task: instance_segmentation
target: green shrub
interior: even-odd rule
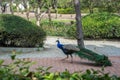
[[[72,38],[77,38],[76,33],[77,35],[76,30],[76,26],[74,25],[72,25],[70,29],[69,27],[69,29],[66,33],[67,37]]]
[[[114,15],[115,14],[105,13],[96,13],[98,14],[94,13],[96,14],[91,14],[87,16],[86,16],[82,19],[83,23],[83,25],[84,35],[91,38],[120,38],[120,22],[119,24],[120,20],[120,16]]]
[[[62,8],[60,9],[58,9],[58,13],[61,14],[74,14],[75,12],[76,11],[72,8],[65,8],[67,9]]]
[[[0,80],[31,80],[30,77],[25,77],[31,72],[29,70],[30,66],[34,63],[32,63],[29,61],[22,60],[18,59],[16,59],[15,62],[13,62],[8,65],[3,65],[3,62],[5,61],[1,60],[0,61]]]
[[[33,66],[34,62],[32,62],[29,60],[15,59],[13,62],[8,65],[3,64],[4,61],[2,60],[0,60],[0,80],[120,80],[120,77],[119,77],[115,75],[111,75],[110,73],[106,73],[104,72],[104,68],[103,68],[100,70],[95,70],[93,69],[89,70],[89,69],[84,72],[82,72],[80,71],[71,73],[70,71],[66,70],[62,72],[52,72],[48,71],[52,68],[50,67],[41,67],[41,66],[35,69],[37,70],[33,71],[30,71],[30,68],[32,64]]]
[[[40,28],[34,24],[29,21],[26,20],[20,17],[12,15],[6,14],[1,14],[0,17],[0,46],[4,46],[17,47],[35,47],[37,45],[42,46],[43,44],[43,40],[45,39],[45,35],[46,35],[44,31],[42,31],[44,30]]]
[[[47,20],[45,20],[41,22],[41,25],[43,29],[44,29],[47,34],[47,35],[52,36],[66,36],[66,33],[70,27],[71,26],[62,21],[54,21],[50,22]]]
[[[84,36],[85,38],[96,39],[101,39],[99,38],[103,39],[116,38],[120,38],[120,16],[114,15],[116,14],[104,13],[93,13],[95,14],[90,14],[86,16],[85,15],[82,19],[82,21]],[[74,35],[75,33],[75,26],[74,29],[72,27],[69,31],[68,29],[68,33],[73,33],[73,29],[74,31]],[[70,36],[72,36],[71,34]]]

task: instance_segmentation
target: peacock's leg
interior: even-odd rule
[[[71,64],[73,62],[73,58],[72,54],[70,54],[71,58]]]
[[[68,58],[70,57],[67,55],[68,56],[61,60],[69,59]]]

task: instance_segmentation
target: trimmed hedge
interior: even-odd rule
[[[75,12],[74,8],[69,8],[63,9],[65,8],[60,8],[62,9],[58,9],[58,13],[61,14],[74,14]]]
[[[114,39],[112,38],[116,39],[120,39],[120,16],[114,14],[108,13],[92,13],[94,14],[90,14],[88,15],[83,17],[82,20],[83,30],[84,34],[84,38],[95,39]],[[75,27],[76,29],[75,25],[74,27],[69,29],[67,33],[68,33],[68,35],[73,37],[74,34],[75,36]]]
[[[0,46],[9,47],[35,47],[37,45],[41,46],[43,45],[43,41],[45,38],[46,34],[43,29],[40,28],[36,25],[29,21],[27,21],[27,20],[17,16],[8,14],[1,14],[0,17]]]
[[[65,36],[66,34],[66,33],[70,27],[68,27],[70,26],[64,23],[66,22],[60,21],[53,21],[49,22],[48,20],[44,20],[46,21],[42,21],[41,24],[42,28],[44,29],[48,36]]]

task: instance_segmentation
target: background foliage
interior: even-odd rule
[[[120,20],[120,16],[114,14],[108,13],[93,13],[95,14],[90,14],[86,16],[85,15],[82,19],[83,28],[84,36],[85,38],[94,39],[109,39],[111,38],[114,39],[112,38],[116,39],[114,38],[119,39],[120,37],[120,22],[119,24]],[[75,32],[75,26],[73,26],[73,27],[69,29],[67,33],[68,33],[69,36],[74,37],[75,37],[76,33]]]
[[[67,9],[62,8],[60,9],[58,9],[58,13],[61,14],[75,14],[75,12],[74,8],[65,8]]]
[[[16,47],[14,46],[19,47],[35,47],[37,45],[41,46],[43,45],[43,41],[45,38],[46,34],[43,29],[40,28],[34,24],[29,21],[26,20],[20,17],[12,15],[7,14],[4,14],[0,15],[0,46],[7,46],[14,47],[12,46]]]
[[[42,28],[44,29],[47,34],[47,35],[52,36],[66,36],[66,33],[67,31],[70,27],[70,25],[65,23],[69,22],[68,23],[70,22],[68,21],[60,21],[62,20],[58,21],[57,20],[55,21],[50,22],[47,20],[43,20],[41,23]]]

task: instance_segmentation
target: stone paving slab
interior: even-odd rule
[[[37,57],[41,58],[46,57],[61,57],[65,56],[62,51],[57,48],[56,45],[56,40],[59,38],[59,40],[62,42],[60,43],[67,44],[77,45],[77,41],[75,40],[66,39],[61,37],[53,37],[48,36],[44,42],[45,42],[44,49],[40,51],[35,51],[27,53],[18,54],[17,57],[20,58],[32,58]],[[91,40],[85,40],[84,43],[85,43],[85,47],[91,50],[100,54],[103,54],[109,56],[120,56],[120,41],[107,41],[103,40],[99,41]],[[1,52],[0,50],[0,59],[7,58],[9,58],[11,52],[7,53]]]

